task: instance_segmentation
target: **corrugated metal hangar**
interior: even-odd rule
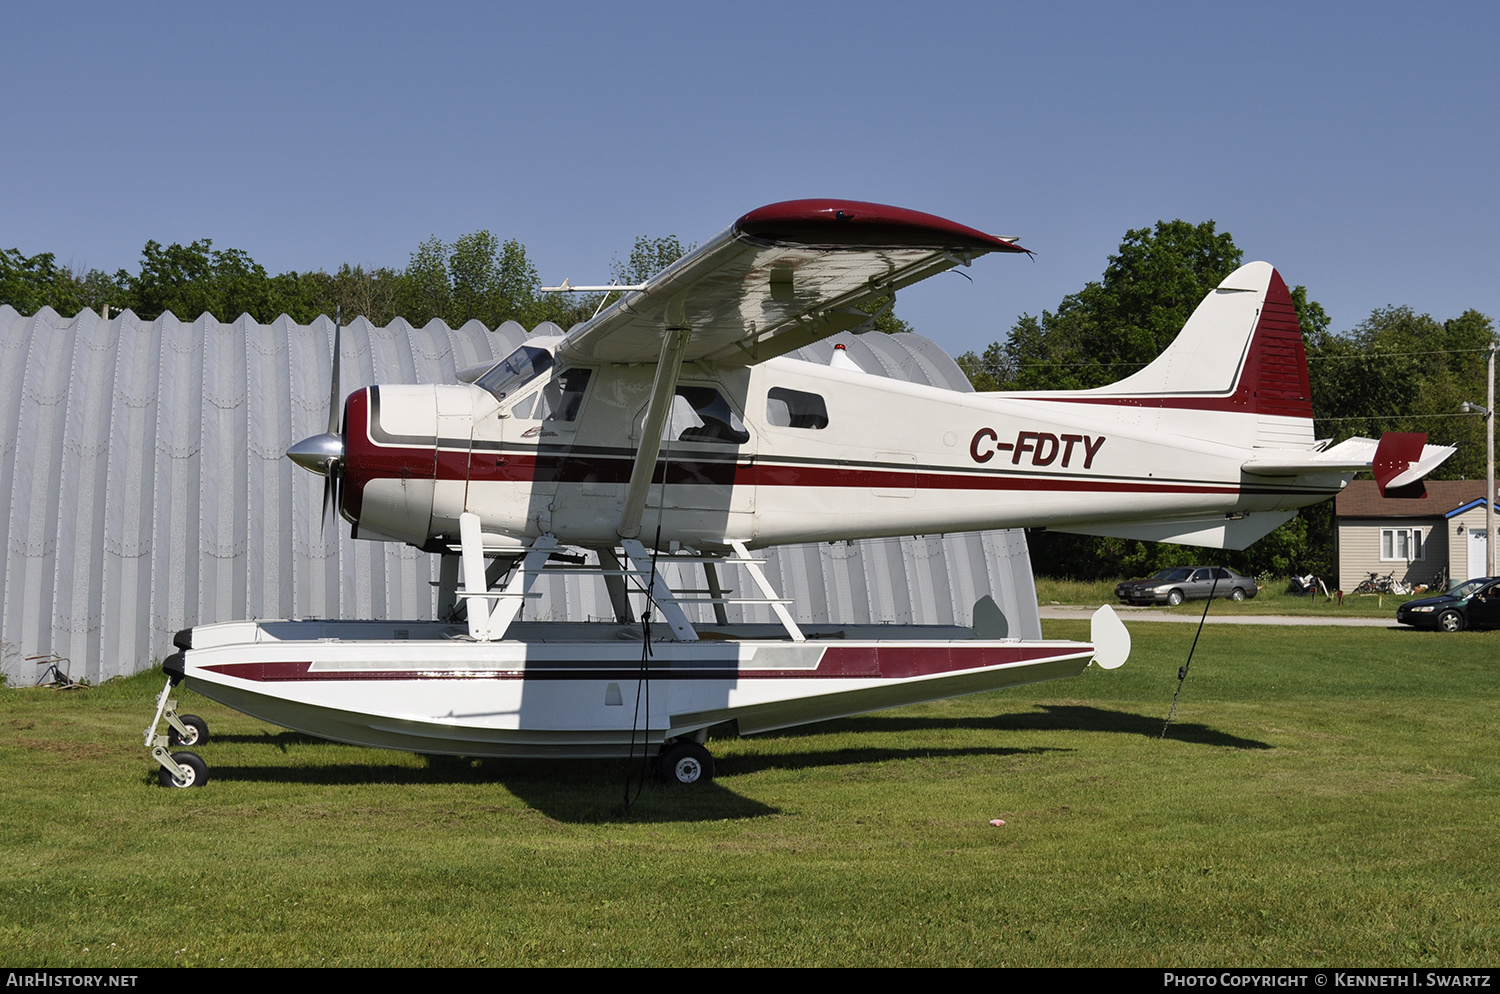
[[[128,311],[106,320],[89,310],[65,319],[47,307],[29,317],[0,304],[0,494],[6,495],[5,552],[0,561],[0,668],[11,684],[31,684],[41,672],[27,657],[56,653],[71,676],[96,681],[143,670],[170,652],[173,633],[191,625],[247,618],[431,618],[435,611],[438,558],[406,546],[352,540],[344,522],[321,524],[322,481],[283,458],[288,444],[325,430],[334,324],[200,319],[188,324],[169,314],[147,323]],[[801,622],[970,624],[974,601],[990,594],[1009,620],[1012,637],[1041,638],[1030,563],[1021,531],[781,547],[766,551],[766,570]],[[417,329],[400,320],[381,328],[359,318],[342,330],[343,390],[374,383],[456,382],[456,370],[502,358],[529,336],[513,322],[492,332],[475,321],[455,330],[438,321]],[[869,373],[968,391],[970,387],[953,360],[931,341],[916,335],[845,334],[792,354],[825,364],[838,343]],[[613,618],[607,593],[598,578],[555,578],[542,582],[543,596],[525,609],[532,618]],[[730,620],[771,621],[767,606],[730,607]],[[669,584],[696,584],[667,572]]]

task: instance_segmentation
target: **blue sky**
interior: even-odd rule
[[[1500,318],[1497,280],[1500,4],[639,3],[627,4],[102,4],[11,2],[0,5],[6,84],[0,119],[9,146],[0,160],[0,244],[82,267],[135,269],[143,243],[213,238],[218,248],[242,248],[273,272],[362,264],[402,266],[421,239],[485,229],[525,243],[544,281],[600,282],[639,233],[703,241],[756,205],[818,195],[877,201],[936,213],[997,234],[1019,235],[1037,258],[989,258],[974,265],[972,283],[948,274],[903,293],[897,312],[955,354],[1002,337],[1020,312],[1037,313],[1098,276],[1126,230],[1173,218],[1217,221],[1252,259],[1267,259],[1326,306],[1337,329],[1348,329],[1377,307],[1401,303],[1443,319],[1472,306]]]

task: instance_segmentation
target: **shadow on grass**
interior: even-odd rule
[[[267,745],[275,748],[284,753],[292,746],[320,745],[331,744],[328,740],[298,732],[286,730],[278,732],[263,732],[252,734],[223,734],[211,731],[210,744],[230,744]]]
[[[1000,748],[978,746],[970,747],[922,747],[904,748],[872,746],[759,755],[737,755],[725,761],[720,771],[729,774],[747,774],[771,769],[778,770],[812,769],[873,764],[916,759],[952,758],[969,756],[998,757],[1025,755],[1040,755],[1056,752],[1073,752],[1071,748],[1049,747]]]
[[[531,808],[556,821],[572,823],[713,821],[756,818],[777,813],[778,809],[741,796],[716,781],[684,788],[648,780],[642,789],[639,759],[629,768],[631,801],[628,810],[624,802],[627,772],[625,760],[505,760],[431,756],[425,766],[373,763],[330,762],[294,765],[211,765],[210,774],[212,781],[288,784],[310,786],[439,786],[461,784],[500,785]],[[342,746],[286,732],[298,744]],[[271,744],[282,736],[244,736],[249,742]]]
[[[540,760],[428,757],[425,765],[347,762],[306,762],[317,755],[302,752],[303,761],[295,765],[211,765],[211,778],[223,782],[254,782],[330,786],[426,786],[499,784],[532,809],[558,822],[585,824],[620,822],[698,822],[760,818],[779,810],[738,794],[717,781],[690,787],[667,786],[648,779],[642,788],[642,761],[555,759]],[[1160,737],[1164,718],[1082,705],[1038,705],[1035,710],[1021,713],[959,718],[865,715],[754,737],[786,740],[835,733],[870,735],[932,731],[974,731],[992,733],[1085,731]],[[981,745],[950,747],[887,745],[876,742],[855,747],[808,748],[774,754],[742,754],[722,759],[719,772],[723,777],[773,770],[793,770],[877,764],[893,761],[974,756],[993,757],[1071,752],[1071,746],[996,747]],[[1267,743],[1230,735],[1199,723],[1173,723],[1167,735],[1177,741],[1218,748],[1270,749]],[[291,731],[215,736],[217,742],[267,746],[285,755],[290,747],[343,749],[348,747]],[[628,775],[632,804],[624,803]]]
[[[1081,705],[1037,705],[1035,711],[990,716],[954,718],[867,715],[770,733],[760,737],[790,738],[822,732],[887,733],[939,730],[968,730],[998,732],[1038,731],[1077,731],[1122,733],[1157,738],[1161,737],[1165,716],[1151,716]],[[1269,743],[1228,734],[1198,723],[1174,722],[1166,734],[1168,738],[1195,744],[1234,749],[1271,749]],[[977,749],[968,751],[995,754],[1034,751],[1029,749]],[[930,751],[916,750],[925,756]]]

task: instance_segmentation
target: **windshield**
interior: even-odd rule
[[[1179,581],[1188,579],[1192,571],[1190,568],[1180,568],[1166,569],[1159,571],[1150,578],[1154,580],[1162,580]]]
[[[1472,596],[1489,583],[1489,579],[1478,579],[1464,582],[1449,589],[1448,594],[1460,599]]]
[[[475,384],[491,393],[496,399],[502,401],[517,389],[552,367],[554,359],[548,350],[527,346],[521,346],[503,360],[492,367],[476,380]]]

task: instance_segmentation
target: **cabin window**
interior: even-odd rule
[[[662,440],[694,441],[737,445],[747,443],[750,437],[738,415],[719,392],[711,387],[679,386],[676,390],[671,411],[663,431]]]
[[[541,420],[550,420],[562,422],[576,421],[591,375],[592,370],[581,368],[569,368],[558,374],[541,391],[534,417]]]
[[[530,419],[537,400],[538,394],[532,394],[523,398],[514,404],[510,410],[510,416],[519,419]]]
[[[1380,530],[1380,557],[1382,561],[1392,561],[1411,562],[1425,559],[1423,536],[1421,528],[1393,528]]]
[[[521,346],[478,378],[474,384],[491,393],[497,400],[503,401],[521,387],[552,367],[554,362],[552,354],[544,349],[527,346]]]
[[[767,422],[773,426],[809,429],[822,429],[827,427],[829,421],[824,400],[820,395],[782,388],[773,388],[768,392],[767,411]]]

